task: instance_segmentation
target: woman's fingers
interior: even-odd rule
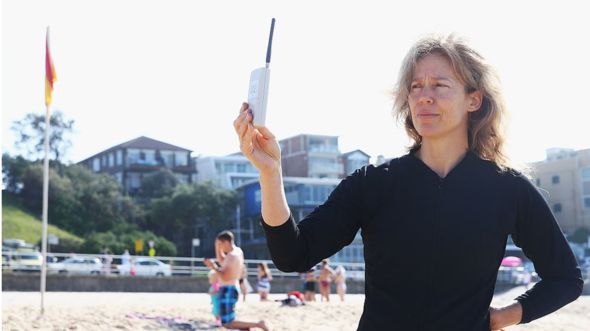
[[[235,130],[238,135],[240,142],[244,137],[246,131],[248,127],[248,125],[252,120],[252,116],[247,106],[247,103],[243,103],[242,107],[240,110],[240,115],[235,119],[233,124]]]
[[[245,156],[251,156],[253,152],[254,148],[253,143],[253,138],[256,131],[252,124],[248,123],[246,127],[246,129],[243,136],[241,140],[241,149]]]
[[[241,113],[248,109],[249,108],[249,104],[245,102],[243,102],[241,107],[240,109],[240,113]]]

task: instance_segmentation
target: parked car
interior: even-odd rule
[[[172,274],[170,265],[153,258],[137,258],[130,264],[122,265],[118,265],[117,268],[119,274],[124,275],[149,276],[155,276],[160,277],[164,276],[168,277]]]
[[[10,269],[15,272],[40,272],[42,264],[42,255],[38,252],[19,252],[13,254],[8,264]]]
[[[103,266],[103,264],[98,258],[92,257],[80,257],[74,256],[66,259],[60,262],[48,264],[48,269],[52,272],[56,272],[62,274],[84,274],[88,275],[95,274],[101,274]]]

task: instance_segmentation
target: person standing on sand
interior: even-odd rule
[[[235,320],[235,305],[238,300],[238,280],[242,273],[244,259],[242,250],[234,244],[234,235],[229,231],[223,231],[216,237],[215,246],[216,255],[220,265],[215,265],[211,259],[205,259],[204,264],[219,275],[220,286],[218,295],[219,305],[219,309],[222,326],[229,329],[240,329],[259,328],[263,330],[269,330],[267,326],[263,320],[256,323],[239,321]]]
[[[267,301],[271,286],[270,282],[272,279],[272,275],[266,263],[263,262],[258,264],[258,272],[257,279],[258,277],[257,286],[257,290],[259,294],[261,301]]]
[[[316,280],[315,271],[312,269],[305,273],[304,291],[304,295],[305,301],[309,302],[312,301],[316,301]]]
[[[336,289],[337,293],[340,298],[341,302],[344,302],[344,298],[346,293],[346,272],[345,268],[341,265],[340,265],[336,268],[334,282],[336,285]]]
[[[323,301],[329,302],[330,290],[330,285],[331,281],[335,274],[334,269],[330,268],[328,259],[324,259],[321,263],[320,276],[319,274],[320,292],[320,300]]]
[[[240,275],[239,282],[240,290],[242,294],[243,298],[243,302],[246,302],[246,297],[249,292],[250,292],[251,288],[251,287],[248,281],[248,273],[246,264],[244,264],[242,270],[241,277]]]

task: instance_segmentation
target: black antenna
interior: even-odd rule
[[[272,18],[270,31],[268,44],[267,48],[266,59],[266,66],[268,69],[271,59],[271,55],[272,43],[274,28],[275,22],[275,18]]]

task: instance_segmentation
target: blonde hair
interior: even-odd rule
[[[509,160],[504,150],[505,134],[504,124],[507,113],[499,79],[493,68],[488,64],[482,56],[468,45],[465,40],[454,35],[447,36],[429,36],[418,41],[410,50],[404,59],[401,66],[398,81],[394,90],[394,103],[393,112],[396,119],[404,123],[407,134],[415,142],[409,149],[414,152],[421,146],[422,138],[413,125],[408,100],[414,69],[417,63],[426,56],[433,53],[441,55],[448,59],[456,75],[465,86],[466,93],[481,92],[483,97],[482,104],[478,111],[470,112],[468,116],[468,139],[469,149],[479,157],[493,162],[503,170],[509,166]]]

